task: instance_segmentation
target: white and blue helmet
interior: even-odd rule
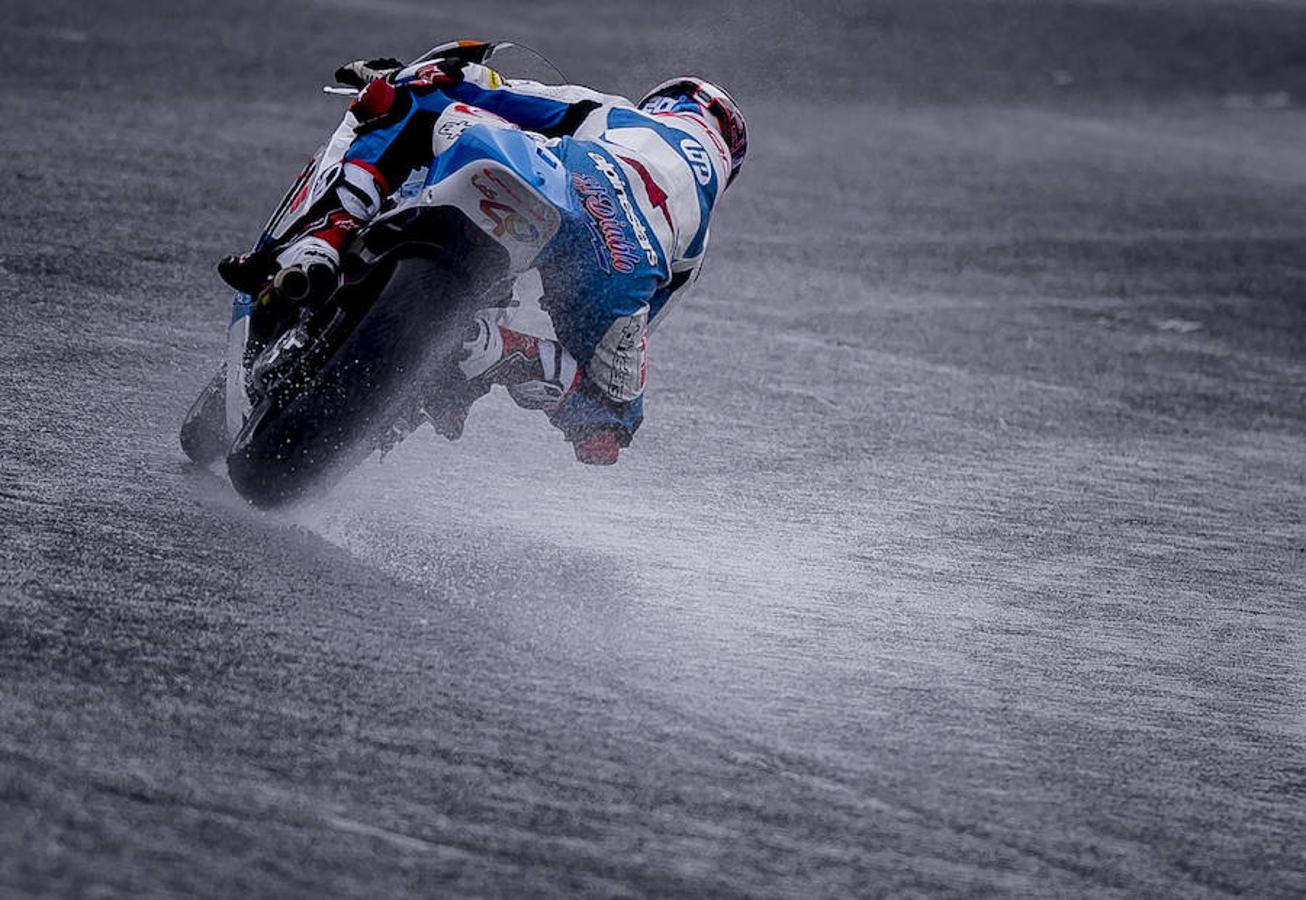
[[[698,114],[706,121],[716,127],[729,151],[731,163],[731,172],[725,186],[732,184],[743,164],[747,151],[747,126],[743,115],[737,103],[729,93],[715,84],[694,76],[681,76],[667,81],[654,88],[639,101],[638,106],[644,112],[689,112]]]

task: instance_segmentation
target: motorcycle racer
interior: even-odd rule
[[[358,61],[341,68],[336,77],[359,91],[319,158],[314,173],[271,241],[252,254],[223,259],[218,271],[234,287],[273,302],[309,302],[328,295],[337,284],[341,254],[362,225],[374,219],[412,174],[426,168],[425,184],[434,184],[475,159],[542,151],[566,170],[569,192],[563,227],[534,261],[544,291],[540,304],[552,319],[557,341],[513,331],[500,309],[478,313],[460,367],[466,377],[465,394],[455,414],[430,420],[450,440],[460,436],[467,407],[494,384],[504,384],[520,407],[544,410],[584,463],[613,464],[642,421],[647,335],[683,289],[698,276],[708,241],[710,217],[725,189],[737,176],[747,151],[746,125],[735,101],[723,90],[695,76],[672,79],[652,89],[638,103],[578,86],[507,79],[478,62],[447,58],[404,66],[393,60]],[[531,227],[514,219],[511,208],[495,201],[498,186],[480,183],[482,211],[502,229]]]

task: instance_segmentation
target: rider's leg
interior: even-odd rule
[[[619,449],[627,445],[642,420],[642,396],[647,348],[645,307],[634,315],[615,319],[590,353],[588,365],[581,365],[560,341],[528,334],[508,327],[507,311],[485,310],[477,314],[464,348],[465,355],[459,366],[466,379],[462,403],[451,406],[452,414],[432,421],[438,431],[451,439],[460,436],[467,409],[494,384],[505,386],[518,407],[543,411],[576,447],[578,457],[587,462],[614,463]]]
[[[301,300],[334,286],[341,253],[362,225],[376,216],[385,197],[398,188],[410,172],[430,164],[433,152],[431,133],[440,112],[452,102],[443,92],[416,89],[376,79],[359,93],[322,153],[311,176],[291,203],[291,213],[276,229],[271,242],[257,252],[225,258],[219,265],[220,275],[236,289],[255,294],[276,274],[277,288],[290,299]]]
[[[465,346],[464,373],[475,383],[508,385],[518,404],[544,410],[551,421],[577,449],[577,456],[587,462],[614,463],[619,449],[627,445],[642,420],[642,399],[647,348],[648,301],[666,279],[666,267],[655,247],[640,245],[614,190],[595,168],[588,153],[569,153],[562,147],[572,180],[581,179],[590,203],[581,211],[564,209],[560,229],[535,260],[543,291],[540,305],[552,321],[557,340],[544,340],[520,334],[500,321],[482,320]]]

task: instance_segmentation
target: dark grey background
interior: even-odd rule
[[[520,894],[1288,896],[1306,893],[1305,482],[1306,290],[1306,11],[1299,3],[854,1],[827,5],[344,2],[55,2],[0,9],[0,359],[0,894]],[[491,396],[454,446],[421,432],[381,465],[369,463],[328,500],[276,516],[248,511],[219,477],[184,464],[175,427],[220,352],[229,300],[211,265],[252,240],[269,207],[341,111],[317,89],[338,63],[362,54],[412,54],[451,36],[515,37],[540,48],[573,79],[629,94],[680,70],[699,70],[732,87],[751,116],[753,157],[714,225],[714,249],[697,293],[654,336],[646,427],[615,470],[583,470],[544,423]]]

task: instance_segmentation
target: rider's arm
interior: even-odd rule
[[[552,137],[575,134],[591,116],[617,106],[632,107],[630,100],[617,95],[604,94],[579,85],[547,85],[527,80],[503,80],[483,66],[469,64],[463,68],[463,80],[458,84],[446,89],[446,93],[460,101],[488,110],[526,130]]]

